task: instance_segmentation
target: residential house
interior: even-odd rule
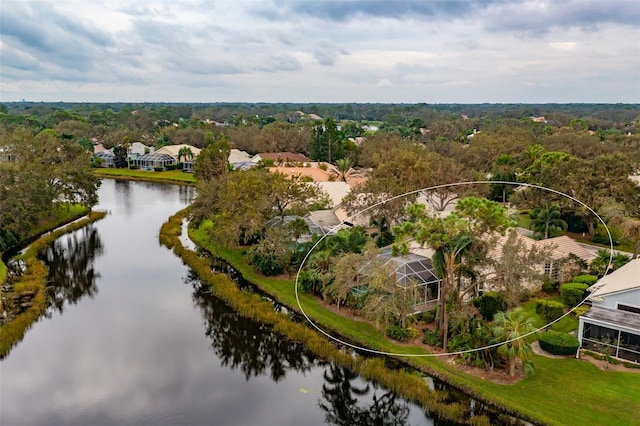
[[[114,162],[115,156],[112,150],[103,149],[93,154],[92,158],[94,158],[102,160],[99,165],[99,167],[110,167],[108,168],[114,167]],[[97,162],[93,164],[98,164]]]
[[[168,145],[161,148],[152,153],[144,154],[136,159],[136,163],[139,168],[148,170],[158,168],[165,168],[169,165],[173,164],[177,164],[180,160],[184,160],[184,164],[191,160],[190,167],[193,168],[193,159],[187,159],[183,157],[179,159],[178,156],[181,149],[186,148],[190,149],[194,159],[199,155],[200,149],[187,144],[181,144],[179,145]]]
[[[589,311],[579,317],[579,324],[578,337],[580,341],[580,347],[598,352],[603,352],[620,359],[640,363],[640,258],[631,261],[622,267],[607,275],[588,289],[590,293],[587,299],[591,304]]]
[[[518,243],[522,248],[528,252],[535,248],[541,251],[547,251],[548,255],[544,262],[535,266],[539,273],[549,276],[555,281],[559,281],[561,277],[562,272],[567,270],[570,266],[564,262],[572,257],[588,265],[595,256],[595,254],[569,237],[565,236],[558,237],[541,240],[536,240],[524,235],[515,229],[511,229],[509,232],[515,232]],[[494,237],[495,241],[487,256],[499,263],[503,255],[504,247],[509,237],[509,233],[503,235],[498,235]],[[537,280],[529,282],[522,282],[521,285],[529,290],[534,291],[539,290],[541,283]],[[495,290],[484,280],[479,280],[477,291],[480,293]],[[492,269],[483,270],[483,275],[490,281],[493,277],[493,273]]]
[[[135,160],[139,157],[146,154],[155,152],[155,148],[151,146],[148,146],[140,142],[133,142],[130,146],[128,152],[128,158],[131,160]]]

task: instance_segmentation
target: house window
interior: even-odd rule
[[[620,310],[630,312],[637,314],[640,314],[640,307],[630,306],[631,305],[618,304],[617,306],[618,310]]]
[[[544,274],[550,277],[555,281],[558,281],[559,272],[557,263],[553,262],[548,262],[550,263],[545,263],[544,268]]]

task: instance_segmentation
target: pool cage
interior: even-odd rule
[[[142,155],[135,160],[137,166],[141,169],[148,170],[152,170],[158,167],[164,169],[168,165],[177,163],[176,161],[171,155],[160,153],[150,153]]]
[[[395,279],[395,285],[411,293],[410,297],[413,301],[413,308],[415,314],[435,308],[440,294],[440,280],[435,274],[433,268],[433,264],[430,258],[414,253],[410,253],[400,256],[393,256],[391,246],[382,248],[375,261],[380,262],[382,266],[392,272]],[[356,294],[363,294],[367,292],[366,287],[353,289]],[[361,270],[364,275],[368,272],[366,264]]]

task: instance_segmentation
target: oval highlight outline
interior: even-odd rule
[[[343,222],[333,227],[331,231],[320,238],[311,248],[303,259],[297,272],[294,287],[296,300],[298,307],[305,318],[314,328],[324,335],[338,343],[354,349],[378,355],[405,357],[435,357],[464,354],[492,348],[528,337],[550,326],[568,316],[586,301],[588,296],[562,316],[547,324],[517,338],[511,339],[477,348],[460,351],[438,353],[416,354],[400,353],[381,351],[352,344],[329,334],[312,321],[302,307],[300,301],[298,287],[299,275],[311,254],[320,242],[330,235],[335,234],[336,230],[347,221]],[[609,239],[610,262],[612,261],[614,253],[613,241],[611,233],[605,222],[600,215],[588,205],[572,196],[557,190],[533,184],[503,181],[466,181],[454,183],[437,185],[419,189],[389,198],[366,208],[346,218],[352,219],[374,208],[387,202],[425,191],[441,188],[482,184],[506,184],[514,186],[521,186],[539,189],[554,193],[568,198],[586,208],[603,224]],[[601,289],[606,283],[607,270],[604,275],[595,285],[594,290]]]

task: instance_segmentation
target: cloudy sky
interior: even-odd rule
[[[38,101],[305,102],[360,102],[447,103],[640,102],[640,0],[546,0],[420,1],[316,0],[152,1],[74,0],[22,1],[2,0],[0,7],[0,101]]]

